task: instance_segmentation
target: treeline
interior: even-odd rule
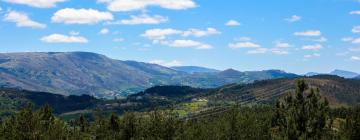
[[[319,91],[316,89],[308,89],[308,85],[303,81],[298,81],[296,93],[290,94],[282,99],[274,106],[260,106],[248,107],[234,106],[220,112],[215,112],[208,115],[204,114],[199,117],[179,118],[175,112],[170,110],[165,111],[157,110],[145,113],[140,113],[128,112],[121,116],[114,114],[106,116],[100,111],[95,111],[91,119],[82,115],[77,120],[65,121],[54,116],[51,108],[47,105],[38,110],[33,110],[31,104],[18,113],[7,118],[1,119],[0,125],[0,139],[9,140],[91,140],[95,139],[104,140],[168,140],[193,140],[197,139],[202,140],[269,140],[269,139],[282,140],[360,140],[360,107],[349,108],[345,109],[330,109],[327,101],[319,96]]]

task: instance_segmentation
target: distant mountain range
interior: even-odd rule
[[[242,72],[231,69],[223,71],[218,71],[210,69],[197,67],[186,67],[170,68],[154,64],[132,61],[122,61],[109,58],[103,55],[86,52],[37,52],[31,53],[0,53],[0,86],[3,87],[23,89],[34,91],[50,92],[65,95],[77,95],[86,94],[101,98],[112,98],[116,96],[126,96],[156,85],[185,85],[203,88],[213,88],[232,83],[247,83],[259,80],[290,77],[296,77],[299,75],[284,72],[279,70],[255,71]]]
[[[345,78],[349,78],[349,79],[351,78],[360,77],[360,74],[354,72],[342,70],[335,69],[337,70],[332,71],[329,73],[322,73],[310,72],[304,75],[307,76],[323,75],[334,75],[339,76]]]
[[[334,75],[335,75],[346,78],[355,78],[355,77],[360,75],[360,74],[354,72],[341,70],[335,70],[333,71],[329,74]]]
[[[216,73],[221,71],[219,70],[209,68],[194,66],[176,66],[174,67],[169,67],[171,68],[178,71],[185,72],[190,74],[199,73]]]

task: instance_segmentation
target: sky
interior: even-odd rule
[[[360,73],[360,0],[354,0],[0,0],[0,52],[61,52],[82,51],[99,53],[115,59],[124,60],[132,60],[159,64],[166,66],[203,66],[222,70],[230,68],[242,71],[257,70],[278,69],[300,74],[311,72],[327,73],[335,69],[342,69]]]

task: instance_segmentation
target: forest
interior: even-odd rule
[[[127,112],[123,114],[118,114],[114,113],[110,114],[103,113],[101,109],[95,109],[91,115],[82,115],[76,119],[66,120],[60,118],[54,114],[53,110],[48,104],[36,110],[30,102],[26,107],[14,114],[0,119],[0,139],[5,140],[109,140],[117,139],[122,140],[192,140],[196,139],[203,140],[267,140],[271,139],[278,140],[360,140],[360,106],[348,107],[330,108],[328,100],[320,96],[319,89],[312,88],[303,80],[298,80],[295,92],[282,97],[273,105],[261,105],[243,106],[238,104],[219,110],[209,110],[193,116],[182,117],[170,108],[165,110],[156,108],[151,111],[143,112]]]

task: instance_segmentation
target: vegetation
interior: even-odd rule
[[[53,111],[49,105],[45,105],[39,109],[35,110],[32,104],[28,104],[25,108],[11,116],[1,119],[0,124],[0,139],[9,140],[56,140],[60,139],[65,140],[93,139],[106,140],[118,139],[123,140],[139,140],[137,139],[164,140],[194,140],[192,139],[215,140],[225,139],[230,140],[266,140],[270,139],[279,140],[317,140],[340,139],[358,140],[360,137],[360,107],[330,109],[328,102],[326,99],[320,97],[319,90],[310,88],[303,80],[297,81],[297,88],[295,93],[290,93],[278,101],[276,105],[272,106],[267,105],[253,106],[247,106],[235,105],[229,108],[217,109],[205,111],[197,115],[181,117],[176,110],[169,109],[163,110],[156,109],[145,113],[135,112],[128,112],[120,116],[114,113],[110,115],[104,115],[101,110],[95,110],[91,116],[82,115],[76,119],[65,121],[60,119],[53,114]],[[191,108],[192,104],[183,104]]]
[[[65,96],[54,94],[42,92],[37,92],[14,89],[1,88],[0,91],[0,116],[7,116],[27,106],[28,102],[31,102],[36,109],[48,103],[53,109],[55,114],[59,114],[78,110],[82,110],[90,108],[93,108],[101,101],[93,97],[87,95],[77,96],[72,95],[70,96]]]

